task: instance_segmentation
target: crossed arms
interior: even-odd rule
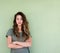
[[[24,42],[17,42],[19,41],[12,42],[12,38],[13,37],[9,36],[7,38],[7,43],[9,48],[20,48],[27,47],[31,47],[32,43],[32,38],[30,36],[29,39]]]

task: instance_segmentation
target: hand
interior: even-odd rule
[[[23,48],[23,46],[19,45],[18,46],[16,43],[15,48]]]
[[[16,45],[16,48],[24,48],[22,46],[18,45]]]
[[[17,46],[17,48],[23,48],[23,46],[19,46],[21,45]]]
[[[18,44],[18,41],[14,41],[16,42],[13,42],[13,44]]]
[[[14,43],[13,41],[13,44],[20,45],[22,45],[22,42],[15,41]]]

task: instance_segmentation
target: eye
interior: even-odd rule
[[[23,20],[22,17],[21,20]]]
[[[18,15],[16,16],[16,20],[20,20],[21,21],[22,20],[22,16]]]
[[[16,18],[16,20],[19,20],[19,18]]]

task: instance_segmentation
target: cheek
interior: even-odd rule
[[[18,21],[16,20],[17,25],[18,23]]]
[[[23,20],[21,20],[21,25],[23,22]]]

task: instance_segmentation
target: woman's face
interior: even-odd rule
[[[22,17],[21,15],[17,15],[16,18],[16,22],[18,26],[21,26],[23,22]]]

